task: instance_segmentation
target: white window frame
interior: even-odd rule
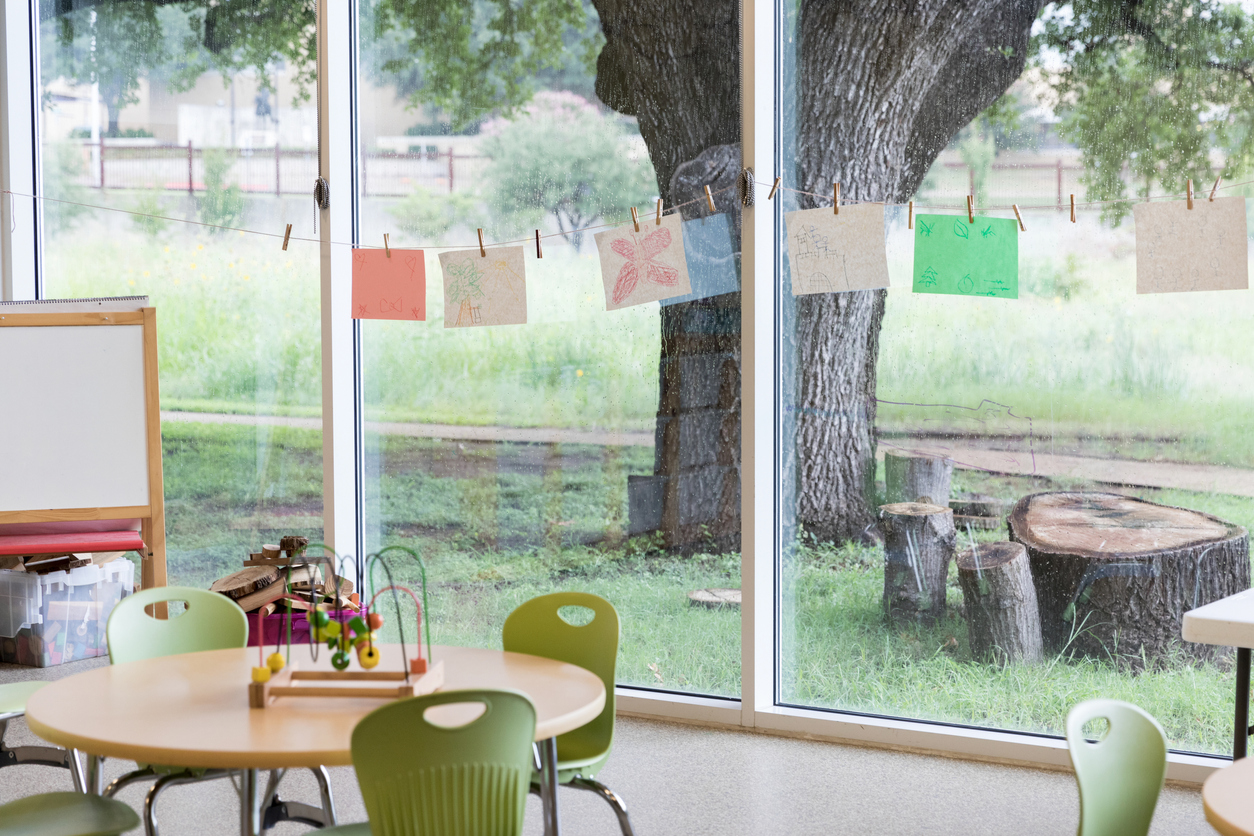
[[[774,292],[781,262],[780,201],[767,203],[760,188],[756,205],[744,208],[742,274],[742,523],[741,696],[739,700],[651,691],[622,686],[616,690],[620,714],[1057,769],[1070,767],[1065,741],[1055,737],[780,705],[778,650],[779,613],[777,472],[778,445],[776,370],[778,314]],[[355,0],[319,2],[319,103],[322,113],[351,114],[351,119],[320,119],[320,168],[331,187],[330,208],[319,212],[323,415],[324,523],[326,542],[341,552],[362,553],[362,412],[360,332],[351,317],[351,251],[330,241],[357,241],[357,9]],[[0,24],[5,52],[0,65],[0,188],[39,195],[37,124],[38,15],[33,0],[6,0]],[[759,182],[770,183],[779,172],[781,0],[742,0],[742,144],[745,163]],[[32,199],[0,200],[0,299],[32,299],[40,296],[40,213]],[[1229,758],[1170,753],[1168,779],[1197,785]]]

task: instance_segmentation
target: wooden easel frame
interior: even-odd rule
[[[147,551],[142,556],[142,587],[166,586],[167,580],[161,426],[158,375],[156,312],[155,307],[145,307],[137,311],[124,311],[56,313],[3,313],[0,317],[0,327],[143,325],[144,381],[148,478],[148,505],[18,511],[0,511],[0,523],[20,523],[141,519],[141,535]]]

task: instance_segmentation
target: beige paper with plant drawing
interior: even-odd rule
[[[607,310],[615,310],[692,292],[684,250],[681,216],[675,214],[663,217],[660,225],[652,219],[640,221],[640,231],[636,233],[634,224],[596,234],[595,239],[599,251]]]
[[[1193,210],[1187,209],[1187,201],[1139,203],[1134,206],[1136,241],[1137,294],[1221,290],[1248,289],[1247,229],[1245,199],[1241,197],[1226,197],[1213,200],[1195,199]]]
[[[479,250],[444,251],[439,256],[443,276],[444,298],[444,324],[446,328],[468,327],[527,323],[524,247],[487,248],[485,257]]]
[[[793,295],[854,291],[890,287],[885,242],[884,207],[876,204],[855,204],[841,207],[837,216],[830,207],[790,212],[785,215]]]

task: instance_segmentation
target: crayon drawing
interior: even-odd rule
[[[444,324],[446,328],[456,328],[527,323],[526,285],[523,247],[501,247],[486,250],[486,257],[477,250],[464,250],[441,253],[439,257],[443,274],[444,296]]]
[[[1193,210],[1187,209],[1187,201],[1139,203],[1133,207],[1136,238],[1137,294],[1242,289],[1248,289],[1247,236],[1245,197],[1225,197],[1210,201],[1195,198]]]
[[[812,209],[786,213],[787,236],[793,295],[798,295],[884,288],[889,286],[885,237],[884,211],[882,206],[871,204],[856,204],[841,207],[839,216],[830,209]]]
[[[684,249],[681,217],[677,215],[664,216],[661,223],[643,220],[637,233],[633,224],[596,234],[595,239],[600,255],[607,310],[614,310],[692,293]]]
[[[1018,226],[1016,220],[976,216],[973,224],[967,216],[917,215],[915,219],[913,272],[913,292],[1008,298],[1018,298]]]
[[[426,291],[424,254],[422,250],[392,248],[390,258],[384,249],[353,249],[352,276],[352,318],[357,319],[425,320],[425,303]]]

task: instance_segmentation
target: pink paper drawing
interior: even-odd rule
[[[595,235],[600,254],[607,311],[692,293],[685,257],[680,216],[672,215],[664,218],[661,224],[641,221],[639,233],[632,224]]]
[[[390,259],[384,249],[353,249],[353,263],[352,309],[354,319],[425,320],[425,301],[426,293],[424,251],[392,248]]]

